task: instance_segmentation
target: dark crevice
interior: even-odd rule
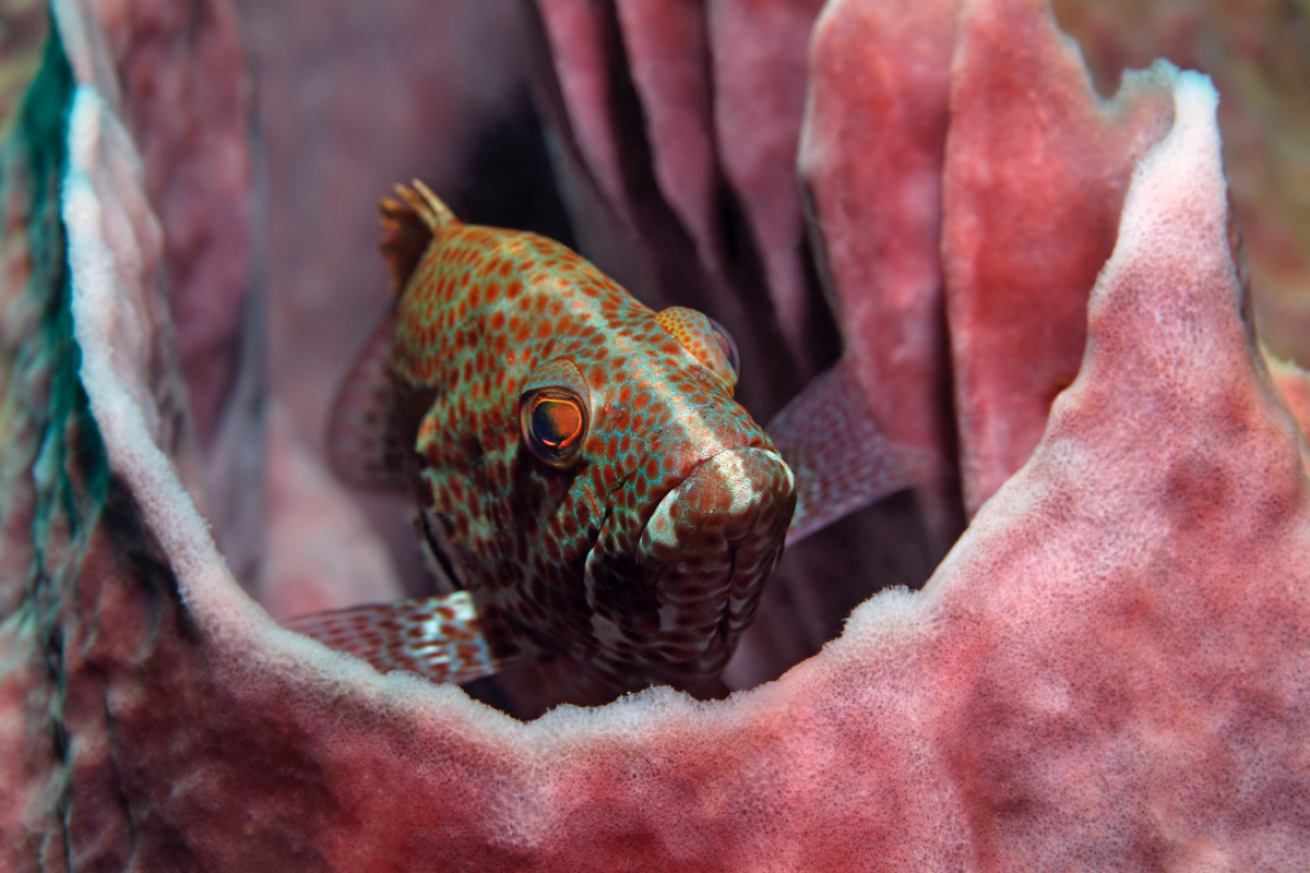
[[[811,193],[804,185],[804,195],[807,233],[802,241],[800,255],[807,293],[807,311],[808,317],[804,351],[815,375],[825,371],[836,364],[844,351],[841,333],[837,325],[838,310],[825,238],[817,219],[811,219],[812,208]]]
[[[462,175],[463,185],[450,192],[448,203],[454,213],[467,223],[532,231],[575,248],[574,232],[553,172],[541,119],[525,86],[509,104],[510,109],[481,132],[471,150],[470,163]]]
[[[125,789],[126,780],[120,767],[119,760],[122,751],[131,745],[120,734],[109,703],[106,698],[102,710],[105,726],[106,736],[110,750],[108,757],[112,775],[112,788],[115,801],[122,813],[128,832],[126,856],[130,859],[136,855],[140,842],[137,822],[133,814],[132,805]]]
[[[126,575],[140,585],[149,614],[148,629],[142,643],[142,652],[153,651],[163,626],[165,606],[170,603],[178,603],[177,616],[179,634],[187,643],[200,643],[202,635],[184,607],[176,576],[164,555],[163,549],[144,524],[139,505],[126,484],[116,476],[112,476],[101,520],[109,539],[115,544],[117,555]]]
[[[719,214],[725,249],[737,253],[725,262],[726,280],[734,299],[734,313],[724,313],[722,318],[738,343],[742,361],[742,372],[735,398],[760,422],[766,422],[805,386],[811,374],[809,365],[802,361],[798,361],[788,352],[773,309],[763,264],[748,224],[742,203],[730,186],[723,184],[718,191]]]
[[[598,5],[604,12],[604,38],[612,50],[609,55],[610,109],[619,141],[619,155],[625,193],[632,207],[636,233],[651,255],[650,262],[659,290],[659,299],[642,301],[655,309],[671,305],[704,306],[714,297],[711,279],[703,272],[694,242],[664,197],[655,175],[653,150],[647,136],[647,124],[640,96],[631,75],[627,52],[614,4],[609,2]]]

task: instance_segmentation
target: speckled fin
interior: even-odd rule
[[[844,362],[816,378],[771,421],[766,430],[795,475],[798,501],[786,541],[789,545],[892,493],[910,486],[922,471],[924,460],[920,454],[891,443],[875,420],[854,374]]]
[[[493,656],[469,592],[461,591],[447,595],[382,604],[375,604],[300,616],[285,623],[286,627],[311,637],[334,649],[355,655],[367,661],[381,673],[404,669],[440,683],[463,683],[487,676],[512,665],[499,663]]]
[[[383,233],[380,246],[390,272],[392,295],[400,295],[434,238],[441,233],[442,227],[458,222],[447,206],[420,181],[413,180],[410,187],[399,185],[394,189],[399,200],[384,198],[380,203]]]
[[[367,336],[337,393],[329,422],[326,444],[329,466],[341,481],[354,487],[377,491],[408,492],[408,485],[404,471],[405,448],[396,431],[389,363],[390,346],[395,319],[389,314]]]

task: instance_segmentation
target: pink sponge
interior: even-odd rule
[[[97,205],[127,183],[103,104],[83,90],[70,120],[75,139],[65,197],[83,378],[116,476],[102,530],[92,541],[76,597],[62,607],[66,788],[44,852],[66,844],[80,866],[135,864],[144,869],[772,870],[1302,868],[1310,861],[1310,671],[1306,630],[1310,625],[1310,506],[1299,435],[1256,354],[1229,248],[1213,89],[1197,74],[1172,74],[1174,126],[1140,164],[1126,199],[1118,242],[1092,293],[1086,359],[1076,382],[1056,400],[1047,432],[1026,465],[990,499],[922,593],[888,590],[854,611],[843,636],[775,682],[712,704],[656,688],[598,709],[562,708],[526,725],[470,701],[460,690],[370,668],[278,627],[235,587],[135,405],[132,298],[116,296],[140,261],[127,225],[112,225]],[[3,699],[29,681],[17,672]]]
[[[1044,432],[1052,399],[1077,375],[1085,339],[1087,294],[1114,246],[1123,200],[1134,165],[1169,129],[1172,111],[1168,75],[1161,67],[1127,74],[1114,100],[1102,100],[1094,92],[1076,43],[1059,32],[1044,0],[974,0],[963,17],[952,73],[951,114],[943,181],[941,250],[951,342],[962,482],[967,513],[973,514],[1023,463]]]

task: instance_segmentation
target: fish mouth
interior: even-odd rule
[[[704,460],[660,500],[642,528],[636,547],[638,571],[627,583],[626,610],[597,609],[596,630],[616,667],[621,663],[648,681],[664,681],[690,690],[706,680],[715,680],[730,656],[741,633],[749,623],[780,554],[796,501],[793,475],[778,453],[759,446],[724,450]]]

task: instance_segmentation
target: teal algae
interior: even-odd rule
[[[6,267],[0,301],[3,348],[0,352],[0,495],[0,644],[5,668],[0,684],[8,708],[1,722],[0,784],[5,786],[1,829],[6,833],[3,861],[13,869],[23,869],[39,857],[58,867],[66,866],[73,791],[69,755],[77,728],[69,726],[65,667],[68,613],[80,607],[78,581],[108,498],[109,464],[79,376],[80,349],[73,336],[65,234],[60,214],[59,189],[66,161],[66,117],[74,82],[58,36],[53,32],[45,44],[43,61],[21,102],[0,154],[5,220],[1,242]]]

